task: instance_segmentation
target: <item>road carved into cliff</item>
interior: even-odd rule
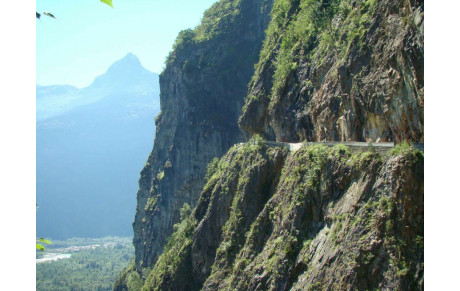
[[[310,142],[294,143],[271,141],[265,141],[265,144],[271,147],[283,147],[288,149],[293,152],[305,146],[306,147],[319,144],[325,146],[332,147],[338,144],[343,144],[349,147],[352,152],[361,151],[364,149],[372,147],[374,148],[376,152],[382,153],[386,152],[395,146],[394,142],[369,143],[365,142]],[[423,152],[424,150],[424,143],[415,143],[411,145],[417,149]]]

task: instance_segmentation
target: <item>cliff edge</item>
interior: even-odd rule
[[[156,120],[157,132],[153,151],[141,175],[134,229],[135,261],[117,280],[113,290],[376,290],[423,290],[423,208],[424,155],[404,142],[424,143],[423,119],[424,93],[423,63],[424,57],[423,39],[424,9],[423,1],[383,0],[305,0],[220,0],[206,12],[200,26],[180,33],[160,80],[162,112]],[[371,147],[360,153],[342,145],[331,147],[307,144],[296,151],[268,146],[264,140],[295,143],[333,141],[394,142],[398,145],[387,153],[378,153]]]

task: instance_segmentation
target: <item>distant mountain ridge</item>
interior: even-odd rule
[[[80,89],[67,85],[45,86],[37,86],[37,201],[40,207],[37,213],[37,231],[40,235],[58,239],[73,237],[101,237],[107,235],[132,235],[131,223],[135,208],[135,197],[139,172],[152,148],[152,142],[155,134],[154,117],[160,112],[158,75],[143,68],[136,56],[129,54],[110,66],[106,73],[96,78],[90,86]]]
[[[158,79],[158,75],[149,71],[143,67],[138,58],[133,53],[128,53],[126,56],[112,64],[104,74],[99,76],[87,87],[80,89],[70,85],[36,86],[36,97],[37,121],[57,116],[63,113],[83,105],[90,104],[110,95],[125,93],[140,95],[147,95],[153,92],[159,95]]]
[[[37,99],[41,99],[50,95],[70,94],[74,94],[78,92],[79,89],[73,86],[69,85],[58,85],[44,86],[36,85],[36,95]]]

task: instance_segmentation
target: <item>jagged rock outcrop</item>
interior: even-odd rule
[[[259,133],[271,140],[286,141],[369,141],[405,141],[424,142],[423,119],[424,95],[424,47],[423,42],[424,8],[423,1],[386,0],[382,1],[369,0],[315,1],[275,1],[273,12],[274,21],[270,24],[256,72],[253,78],[240,122],[241,127],[252,134]]]
[[[421,290],[423,286],[423,154],[417,150],[398,148],[386,156],[371,152],[353,153],[345,146],[330,148],[321,145],[302,148],[291,154],[287,149],[270,148],[255,140],[247,144],[235,146],[222,158],[205,185],[196,209],[177,229],[164,253],[153,268],[144,286],[148,290],[400,290]]]
[[[200,193],[207,164],[215,157],[221,157],[233,144],[243,140],[242,134],[237,124],[250,78],[261,47],[265,29],[268,24],[269,1],[221,1],[217,3],[206,12],[201,25],[194,30],[188,30],[181,32],[176,41],[174,49],[168,58],[166,68],[160,76],[161,100],[161,112],[156,121],[157,130],[153,150],[141,174],[137,197],[138,201],[134,225],[135,264],[139,269],[152,267],[173,230],[173,225],[179,221],[179,211],[184,203],[195,205]]]

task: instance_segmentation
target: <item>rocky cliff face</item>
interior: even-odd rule
[[[215,157],[220,157],[236,142],[242,141],[242,134],[237,124],[250,78],[253,73],[253,67],[256,62],[268,21],[269,4],[259,1],[222,1],[216,4],[205,13],[202,24],[194,30],[183,31],[178,37],[173,51],[168,58],[166,70],[160,75],[161,101],[161,113],[156,120],[157,131],[153,150],[141,174],[136,215],[134,223],[134,242],[136,253],[136,266],[140,268],[150,268],[156,261],[173,229],[173,225],[179,221],[179,211],[184,203],[195,205],[200,193],[207,164]]]
[[[342,0],[338,1],[276,1],[273,10],[273,20],[269,27],[255,75],[252,80],[244,111],[240,121],[241,127],[249,132],[262,134],[268,139],[283,141],[331,141],[361,141],[374,140],[399,142],[403,140],[423,142],[424,137],[423,124],[424,88],[423,65],[424,56],[423,37],[424,12],[423,1],[407,1],[397,0],[375,1]]]
[[[144,286],[149,290],[411,290],[421,290],[423,285],[423,155],[418,150],[398,148],[384,157],[374,152],[351,153],[345,145],[329,148],[322,146],[305,147],[293,153],[277,148],[270,148],[254,140],[247,144],[233,147],[211,171],[196,208],[178,227],[163,255],[158,260]]]
[[[157,120],[158,130],[154,149],[141,176],[135,227],[136,262],[122,274],[115,284],[117,290],[187,290],[366,290],[381,289],[410,290],[423,288],[423,154],[413,148],[399,146],[386,155],[373,152],[353,153],[344,145],[331,148],[320,146],[304,147],[295,152],[266,146],[259,134],[268,140],[287,141],[402,141],[423,142],[423,2],[395,0],[321,0],[230,1],[222,0],[207,11],[200,27],[180,34],[165,71],[160,78],[162,113]],[[243,135],[253,137],[248,143],[235,145],[220,160],[216,159],[206,167],[213,157],[220,156],[232,145],[243,139]]]

